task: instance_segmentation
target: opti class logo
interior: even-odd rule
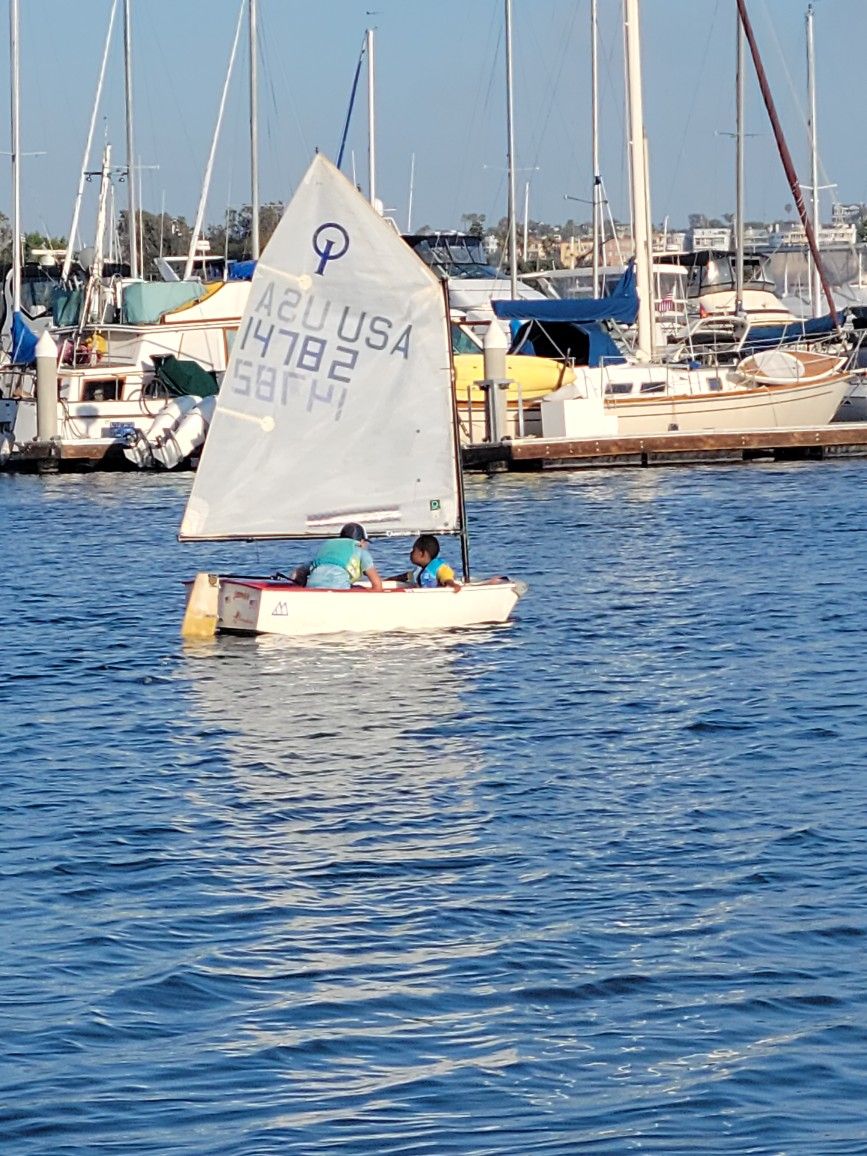
[[[314,251],[321,259],[315,273],[323,275],[328,262],[339,259],[345,255],[349,247],[349,236],[345,228],[336,222],[326,222],[319,226],[313,234],[312,243]]]

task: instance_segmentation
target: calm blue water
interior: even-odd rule
[[[251,561],[241,548],[179,546],[174,540],[189,476],[0,477],[0,584],[5,602],[0,688],[2,733],[0,1151],[5,1154],[409,1154],[867,1153],[867,692],[865,623],[867,462],[606,472],[469,482],[476,571],[523,575],[532,589],[512,626],[462,635],[299,643],[229,639],[185,649],[178,638],[183,579],[196,569]],[[267,569],[303,558],[286,544],[261,547],[255,560]],[[375,556],[386,572],[405,556],[380,545]]]

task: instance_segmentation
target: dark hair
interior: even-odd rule
[[[357,523],[347,523],[342,528],[340,532],[340,537],[352,539],[356,541],[367,540],[367,536],[363,526]]]
[[[430,534],[423,534],[418,537],[413,545],[413,549],[417,548],[429,555],[431,559],[435,559],[438,555],[440,551],[439,543],[436,537]]]

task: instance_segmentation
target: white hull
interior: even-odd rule
[[[189,635],[222,632],[250,635],[265,634],[299,637],[345,633],[382,633],[398,631],[432,631],[506,622],[525,588],[521,583],[500,579],[469,583],[456,592],[453,588],[422,589],[389,582],[381,593],[361,588],[346,590],[315,590],[272,579],[221,577],[201,574],[190,587],[184,633]],[[199,624],[205,623],[205,629],[187,629],[191,614]]]
[[[695,432],[711,430],[747,430],[822,426],[831,421],[849,387],[847,378],[788,386],[771,386],[706,394],[607,399],[606,408],[616,414],[619,435],[644,435],[661,434],[672,431]]]
[[[852,387],[852,375],[845,370],[843,358],[833,355],[791,350],[771,351],[743,360],[738,366],[694,369],[662,364],[617,364],[600,368],[578,368],[575,382],[545,397],[541,404],[544,437],[574,437],[654,436],[671,432],[702,432],[817,427],[830,424],[844,396]]]

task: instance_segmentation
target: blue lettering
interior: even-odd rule
[[[262,347],[259,356],[263,357],[267,356],[267,354],[271,339],[276,327],[272,324],[267,325],[265,333],[261,331],[262,325],[261,321],[257,320],[255,324],[255,330],[251,335],[254,340],[259,342]],[[247,335],[245,332],[245,342]]]
[[[263,312],[270,317],[273,306],[274,287],[274,283],[270,282],[267,286],[259,301],[255,307],[255,312]]]
[[[239,358],[236,362],[235,367],[235,379],[233,383],[233,391],[243,396],[250,396],[251,391],[253,363],[246,359]]]
[[[299,370],[313,373],[318,372],[327,343],[325,340],[305,334],[299,353],[297,364]]]
[[[320,308],[320,317],[314,321],[312,315],[314,307],[319,303],[316,298],[311,296],[308,300],[306,304],[302,321],[302,327],[311,330],[321,330],[324,326],[330,310],[331,303],[328,299],[321,303]]]
[[[299,290],[292,288],[287,288],[277,310],[278,319],[283,322],[292,323],[295,319],[295,311],[297,306],[301,299],[301,294]]]
[[[344,331],[350,312],[350,306],[344,308],[337,330],[338,337],[346,341],[356,343],[359,339],[362,327],[366,317],[366,312],[361,312],[358,317],[355,327],[355,331],[351,334]]]
[[[266,364],[261,364],[257,367],[256,382],[256,395],[257,399],[267,402],[273,402],[275,394],[276,374],[276,368]]]
[[[328,374],[329,379],[341,382],[349,383],[351,380],[350,376],[342,376],[337,370],[345,370],[350,374],[355,367],[358,359],[358,350],[348,348],[344,346],[338,346],[336,352],[345,355],[345,359],[335,356],[331,364]]]
[[[396,342],[390,351],[392,355],[397,352],[401,352],[405,360],[408,358],[409,350],[409,342],[412,325],[408,325]]]
[[[370,326],[370,334],[367,338],[365,344],[370,348],[376,351],[380,351],[386,348],[388,341],[389,331],[391,328],[391,321],[384,317],[376,316],[371,319]],[[377,337],[377,342],[372,341],[372,337]]]

